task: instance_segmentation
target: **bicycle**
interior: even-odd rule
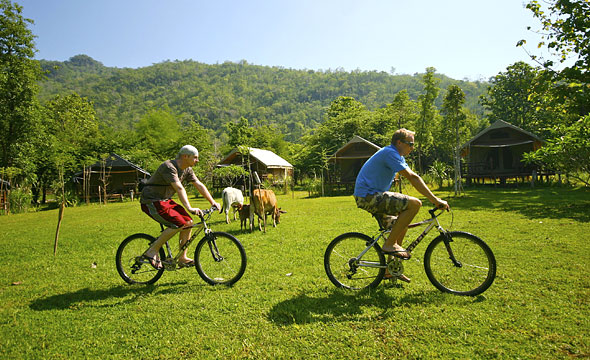
[[[184,264],[177,261],[183,252],[196,238],[204,230],[204,236],[197,244],[194,255],[194,267],[202,279],[210,285],[232,285],[242,278],[245,271],[247,260],[245,250],[239,240],[229,233],[212,231],[207,222],[216,208],[212,207],[199,216],[200,222],[191,226],[196,229],[194,233],[184,245],[180,246],[176,256],[172,256],[173,252],[168,241],[159,251],[159,259],[163,266],[159,268],[154,267],[149,260],[142,256],[156,238],[148,234],[142,233],[133,234],[123,240],[116,253],[116,263],[117,271],[124,281],[130,284],[153,284],[163,275],[164,271],[172,271],[193,266]],[[162,230],[165,228],[161,225]]]
[[[496,277],[496,260],[490,247],[480,238],[470,233],[459,231],[447,231],[440,224],[438,217],[445,211],[435,208],[429,210],[430,218],[416,223],[410,224],[409,228],[426,225],[426,229],[406,248],[409,255],[431,230],[436,227],[440,234],[432,240],[425,251],[423,261],[426,274],[431,283],[440,291],[458,295],[475,296],[483,292],[490,287]],[[394,256],[388,263],[378,243],[380,239],[387,239],[391,230],[383,227],[382,223],[378,220],[380,226],[379,233],[373,237],[356,232],[345,233],[332,240],[325,251],[324,266],[326,273],[331,282],[338,287],[356,290],[376,287],[384,278],[387,269],[394,283],[403,272],[403,260]]]

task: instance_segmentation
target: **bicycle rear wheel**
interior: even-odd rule
[[[441,234],[431,242],[425,252],[424,261],[425,272],[433,285],[441,291],[459,295],[474,296],[480,294],[490,287],[496,276],[496,260],[491,250],[486,243],[477,236],[464,232],[449,232],[446,236]]]
[[[211,232],[201,239],[195,250],[195,268],[203,280],[212,285],[217,285],[221,284],[228,285],[232,285],[238,281],[243,275],[246,268],[247,260],[245,251],[239,240],[230,234],[222,232]]]
[[[372,243],[373,239],[365,234],[352,232],[343,234],[335,238],[328,246],[325,252],[324,259],[324,265],[326,273],[331,282],[336,286],[354,290],[359,290],[367,288],[374,288],[381,282],[384,276],[386,263],[385,258],[378,245],[373,246],[359,259],[360,254]]]
[[[127,237],[120,245],[116,254],[116,263],[117,271],[124,281],[130,284],[154,284],[162,275],[165,269],[156,269],[146,260],[139,260],[144,253],[156,239],[152,236],[147,234],[139,233]],[[165,259],[165,251],[161,248],[159,252],[160,259]]]

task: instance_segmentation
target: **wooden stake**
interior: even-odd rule
[[[59,211],[58,220],[55,238],[54,247],[54,256],[56,256],[60,228],[63,217],[64,212],[65,208],[65,201],[62,201]]]

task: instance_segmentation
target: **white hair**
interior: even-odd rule
[[[198,156],[198,151],[194,146],[190,145],[185,145],[180,149],[178,153],[177,158],[179,158],[183,155],[187,155]]]

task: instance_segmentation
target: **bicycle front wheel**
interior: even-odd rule
[[[194,257],[196,270],[204,281],[212,285],[217,285],[222,284],[227,285],[231,285],[237,282],[243,275],[246,268],[247,260],[245,250],[239,240],[230,234],[222,232],[211,232],[201,239],[196,248]]]
[[[386,263],[385,258],[378,245],[369,246],[373,242],[372,238],[364,234],[351,232],[343,234],[335,238],[328,246],[325,252],[324,259],[324,265],[326,273],[331,282],[336,286],[354,290],[359,290],[367,288],[375,288],[382,280],[385,273]],[[361,253],[366,250],[368,251],[361,256]]]
[[[139,259],[156,239],[152,236],[147,234],[138,233],[127,237],[120,245],[116,254],[116,263],[117,271],[124,281],[130,284],[154,284],[162,275],[165,269],[156,269],[148,261]],[[165,251],[161,248],[159,252],[160,259],[165,259]]]
[[[441,291],[459,295],[474,296],[480,294],[490,287],[496,276],[496,260],[491,250],[486,243],[477,236],[465,232],[453,231],[445,235],[441,234],[431,242],[425,252],[424,261],[425,272],[433,285]]]

